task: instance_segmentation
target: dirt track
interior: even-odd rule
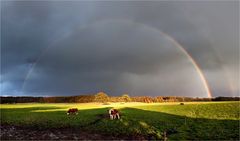
[[[138,136],[130,137],[122,136],[120,137],[105,135],[97,133],[93,133],[85,130],[82,130],[78,128],[65,128],[45,129],[38,129],[31,127],[27,127],[8,125],[5,124],[0,126],[1,131],[0,134],[0,139],[3,140],[141,140],[145,138]],[[99,114],[101,115],[97,115],[97,119],[94,121],[88,124],[89,125],[96,124],[94,123],[98,122],[103,118],[108,118],[108,115]]]
[[[116,137],[103,135],[95,133],[91,133],[87,131],[81,131],[77,129],[71,128],[50,129],[43,130],[39,130],[32,128],[22,127],[7,125],[1,125],[0,130],[1,128],[0,139],[3,140],[123,140],[121,139],[130,140],[141,140],[144,138],[138,137]]]
[[[60,129],[37,130],[32,128],[24,128],[13,126],[3,125],[5,126],[1,126],[1,140],[60,140],[58,139],[65,140],[77,140],[90,139],[90,140],[106,138],[104,136],[96,134],[80,131],[76,129],[72,129],[68,128]],[[114,138],[110,138],[108,139],[112,139]]]

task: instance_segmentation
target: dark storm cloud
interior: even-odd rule
[[[168,40],[165,36],[151,28],[144,25],[128,21],[114,20],[110,20],[97,23],[76,31],[70,36],[49,49],[42,57],[35,68],[35,72],[39,70],[38,74],[49,75],[45,81],[46,82],[42,86],[37,85],[39,90],[46,89],[55,91],[56,86],[61,86],[58,90],[63,93],[62,89],[66,89],[66,87],[71,90],[75,89],[79,89],[82,91],[98,91],[103,90],[115,95],[118,94],[124,93],[124,89],[129,92],[129,80],[123,77],[127,74],[130,76],[133,75],[139,76],[150,74],[156,77],[159,77],[160,68],[166,68],[170,65],[177,63],[178,64],[183,64],[188,59],[177,49],[173,43]],[[36,80],[44,80],[41,76],[35,80],[30,77],[28,85],[34,85],[39,83],[32,83],[31,80],[36,82]],[[54,83],[54,85],[49,85],[49,83]],[[37,87],[31,86],[32,89]],[[149,45],[152,48],[149,50]],[[105,36],[98,36],[102,34]],[[193,69],[191,65],[190,70]],[[48,81],[46,80],[54,80],[52,81]],[[171,70],[169,70],[170,75]]]
[[[32,2],[11,2],[3,1],[1,5],[1,77],[2,93],[13,95],[21,94],[22,86],[26,95],[72,95],[86,93],[94,93],[98,91],[105,91],[112,95],[118,95],[125,92],[135,95],[173,95],[206,96],[201,82],[198,75],[186,56],[161,34],[158,30],[162,31],[175,38],[193,57],[202,69],[208,80],[215,96],[229,93],[229,85],[233,86],[231,93],[237,95],[239,91],[238,86],[239,80],[234,76],[238,75],[238,36],[238,9],[237,2],[156,2],[56,2],[52,1]],[[224,78],[229,79],[227,83]],[[29,71],[32,66],[35,67]]]

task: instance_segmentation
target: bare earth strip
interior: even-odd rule
[[[141,140],[145,138],[139,136],[131,137],[124,137],[118,138],[120,137],[115,137],[107,135],[103,135],[96,133],[89,132],[87,131],[83,131],[76,128],[67,128],[49,129],[39,130],[37,129],[24,127],[8,125],[1,125],[1,132],[0,136],[1,140],[100,140],[98,139],[107,140],[116,140],[120,139],[131,140]]]

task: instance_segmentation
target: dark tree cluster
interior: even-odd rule
[[[41,97],[0,97],[0,102],[3,103],[21,103],[36,102],[41,102],[43,98]]]
[[[214,101],[240,101],[240,97],[217,97],[212,100]]]
[[[95,98],[95,96],[93,95],[80,95],[82,96],[77,96],[61,97],[42,97],[41,101],[39,102],[46,103],[66,103],[64,102],[73,103],[84,103],[93,102]]]
[[[240,101],[240,97],[226,97],[206,98],[198,98],[186,97],[166,96],[158,96],[154,97],[148,96],[137,96],[131,97],[127,94],[123,94],[122,96],[109,96],[105,93],[104,92],[100,92],[94,95],[86,95],[74,96],[44,97],[0,97],[0,102],[3,103],[28,103],[32,102],[49,103],[81,103],[98,102],[102,103],[111,102],[141,102],[148,103],[167,102],[182,102],[201,101]]]

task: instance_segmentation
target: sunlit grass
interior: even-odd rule
[[[179,102],[165,103],[145,103],[131,102],[129,103],[109,103],[105,104],[99,103],[35,103],[13,104],[1,104],[1,124],[6,124],[28,126],[39,128],[50,128],[73,127],[100,133],[107,134],[114,136],[121,136],[142,135],[151,139],[162,139],[164,131],[168,131],[168,139],[200,139],[204,140],[209,139],[238,139],[239,137],[238,130],[239,132],[239,126],[240,102],[186,102],[182,106]],[[121,120],[109,120],[107,114],[110,107],[116,108],[120,110],[121,116]],[[79,108],[79,114],[75,116],[67,116],[66,111],[70,108]]]
[[[185,105],[181,105],[178,103],[164,104],[160,105],[144,106],[134,106],[134,108],[143,109],[141,110],[156,111],[166,113],[183,116],[195,118],[199,118],[218,119],[229,119],[238,120],[240,119],[239,114],[240,116],[240,102],[192,102],[188,103],[185,103]]]
[[[144,110],[161,112],[166,113],[196,118],[222,119],[230,119],[239,120],[240,110],[236,110],[236,109],[240,109],[240,102],[185,102],[184,105],[180,105],[179,102],[159,103],[147,103],[133,102],[125,103],[119,102],[117,103],[109,103],[105,105],[101,103],[50,103],[29,103],[7,104],[0,104],[1,105],[1,109],[32,108],[36,107],[40,108],[44,108],[42,109],[37,109],[29,111],[31,112],[44,112],[65,111],[65,112],[70,108],[77,108],[80,110],[92,109],[103,108],[109,108],[111,107],[119,109],[127,107],[130,107]],[[51,107],[47,109],[43,109],[46,107]],[[211,105],[214,104],[214,106]]]

